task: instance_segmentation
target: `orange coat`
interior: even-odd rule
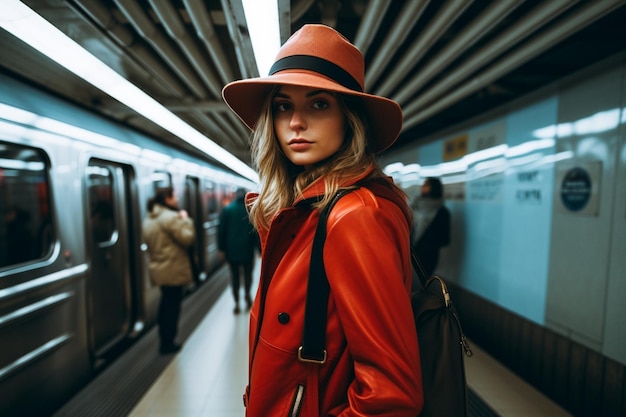
[[[320,211],[297,203],[281,211],[273,220],[269,230],[260,230],[263,254],[259,290],[251,311],[250,330],[250,382],[245,396],[247,417],[282,417],[361,416],[416,417],[421,410],[423,399],[417,337],[410,302],[411,272],[409,236],[411,214],[403,195],[398,193],[396,202],[375,196],[368,188],[361,188],[342,197],[333,209],[328,221],[324,260],[330,288],[327,316],[327,341],[328,361],[322,365],[300,362],[296,356],[302,338],[307,279],[313,238]],[[304,199],[320,195],[324,184],[319,181],[306,189]]]

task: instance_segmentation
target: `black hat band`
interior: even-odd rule
[[[283,70],[294,69],[300,69],[314,71],[335,81],[346,88],[360,92],[364,92],[360,85],[349,73],[339,66],[329,61],[318,57],[305,55],[291,55],[283,58],[275,62],[269,72],[269,76]]]

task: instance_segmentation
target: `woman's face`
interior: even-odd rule
[[[339,102],[334,95],[326,91],[306,87],[290,86],[282,86],[274,97],[272,102],[274,129],[281,148],[286,157],[295,165],[302,166],[307,169],[333,155],[341,148],[345,135],[345,117]]]
[[[172,195],[165,198],[165,202],[168,206],[173,207],[177,207],[178,203],[178,201],[177,197],[175,193],[172,193]]]
[[[430,192],[431,189],[429,180],[426,180],[421,187],[421,196],[424,197],[429,196]]]

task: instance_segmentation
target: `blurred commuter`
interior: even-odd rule
[[[415,199],[412,205],[414,212],[414,226],[411,239],[413,248],[428,276],[433,274],[439,262],[440,249],[448,245],[450,241],[450,224],[451,218],[449,210],[445,207],[443,199],[443,186],[441,182],[438,178],[430,177],[426,179],[421,188],[421,195]]]
[[[158,314],[158,319],[161,354],[168,354],[177,352],[182,346],[175,342],[185,286],[193,282],[192,272],[188,254],[188,248],[193,245],[195,237],[193,224],[186,211],[178,209],[178,200],[172,188],[168,187],[158,190],[156,194],[148,203],[148,214],[143,224],[143,236],[148,248],[150,277],[153,284],[160,286],[161,296]]]
[[[404,195],[376,164],[375,154],[392,145],[401,130],[403,113],[397,103],[385,98],[364,93],[364,62],[360,51],[332,28],[322,25],[304,25],[282,47],[268,77],[234,81],[223,89],[224,101],[253,130],[252,155],[260,176],[260,193],[248,196],[251,220],[260,233],[262,262],[259,289],[251,311],[250,332],[250,380],[244,396],[247,417],[289,416],[312,417],[347,415],[401,417],[416,417],[423,405],[418,343],[410,302],[411,268],[409,239],[412,216]],[[312,243],[319,217],[319,210],[333,200],[338,189],[355,189],[338,201],[328,219],[323,258],[330,289],[327,312],[325,361],[317,361],[300,354]]]
[[[235,304],[234,313],[237,314],[241,311],[239,303],[241,278],[243,277],[246,306],[249,311],[252,304],[251,289],[255,250],[258,245],[258,237],[250,221],[245,204],[245,190],[239,188],[232,202],[227,205],[221,213],[218,229],[218,247],[221,255],[229,265],[231,273],[231,287]]]

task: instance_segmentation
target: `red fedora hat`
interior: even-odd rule
[[[307,24],[293,34],[280,49],[268,76],[235,81],[226,85],[222,90],[223,99],[233,111],[249,128],[253,130],[259,118],[262,106],[270,89],[277,85],[292,85],[317,88],[358,97],[362,100],[368,112],[368,121],[372,130],[372,137],[368,138],[372,152],[377,153],[386,149],[397,139],[402,127],[402,110],[396,102],[384,97],[364,93],[364,60],[361,52],[342,35],[328,26],[317,24]]]

